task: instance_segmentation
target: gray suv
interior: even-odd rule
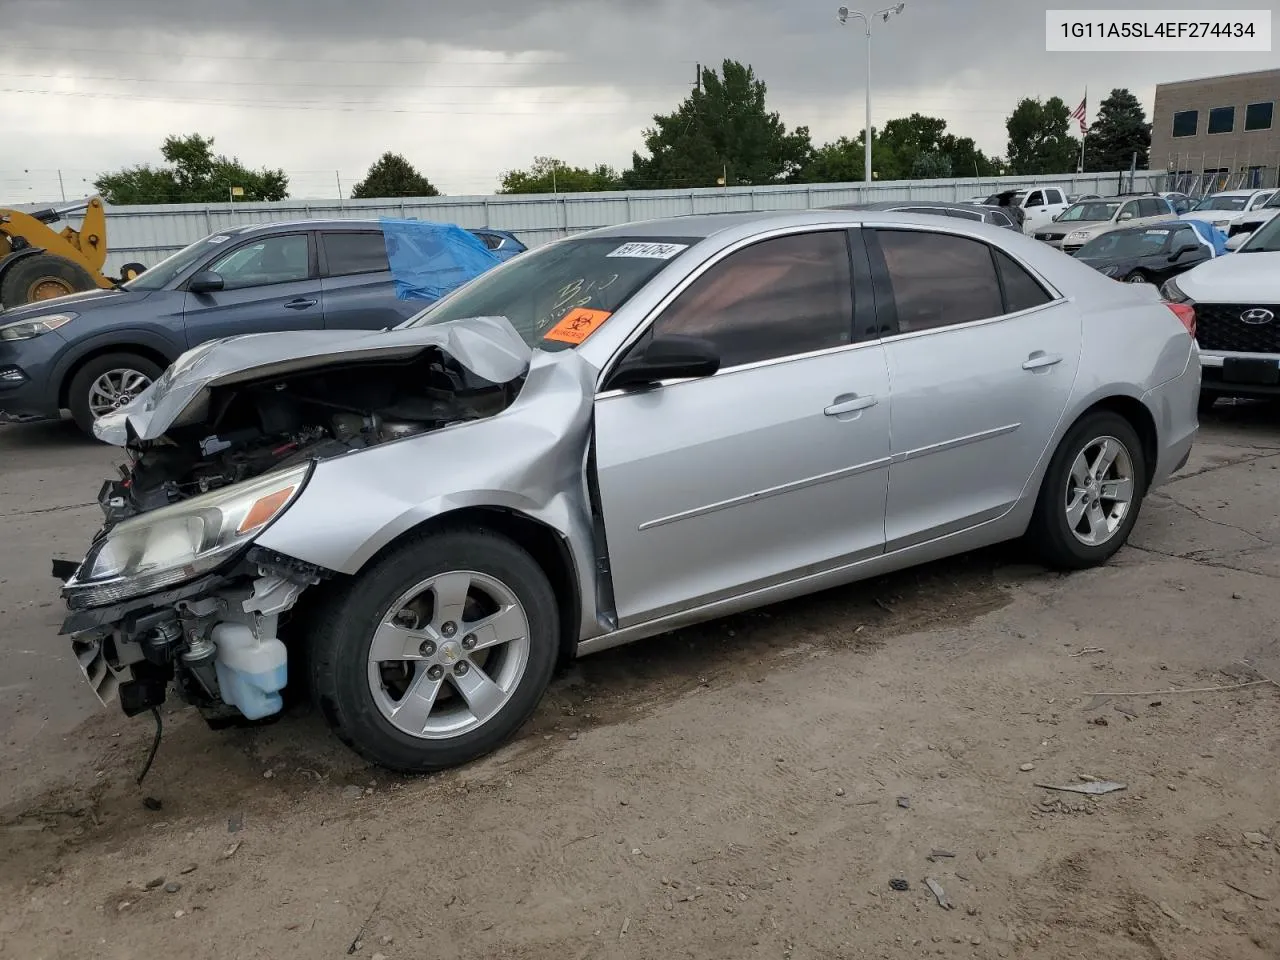
[[[54,419],[66,408],[87,434],[98,417],[128,403],[182,353],[206,341],[247,333],[329,329],[379,329],[396,325],[422,309],[425,301],[397,299],[379,221],[338,220],[278,223],[229,229],[195,242],[115,289],[89,291],[0,312],[0,421]],[[518,240],[500,231],[472,230],[500,259],[524,250]]]

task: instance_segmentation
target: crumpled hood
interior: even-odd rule
[[[126,406],[97,420],[93,433],[104,442],[124,447],[131,439],[154,440],[171,428],[199,421],[205,415],[210,387],[285,374],[345,362],[410,358],[426,347],[438,347],[477,376],[494,383],[506,383],[520,376],[528,367],[533,352],[504,316],[461,319],[437,324],[372,332],[360,330],[295,331],[243,335],[205,343],[182,354],[155,382]]]

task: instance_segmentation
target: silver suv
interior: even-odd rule
[[[1073,253],[1098,236],[1122,226],[1139,226],[1172,218],[1177,215],[1168,200],[1156,194],[1150,194],[1130,198],[1118,197],[1079,201],[1055,218],[1053,225],[1035,231],[1034,238],[1069,253]]]

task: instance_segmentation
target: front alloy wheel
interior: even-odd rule
[[[406,541],[333,593],[315,617],[308,653],[312,693],[318,707],[338,737],[371,762],[405,773],[426,772],[466,763],[497,748],[531,716],[548,685],[559,652],[560,628],[556,598],[545,572],[525,550],[503,536],[484,529],[470,528],[438,532]]]
[[[88,407],[95,420],[106,414],[111,413],[127,405],[152,383],[151,378],[145,373],[138,370],[126,368],[115,368],[102,373],[89,387]]]
[[[371,639],[368,678],[372,698],[383,718],[408,736],[443,740],[475,729],[489,721],[509,702],[525,672],[529,653],[529,622],[523,606],[513,591],[498,579],[475,571],[453,571],[421,580],[395,600]]]

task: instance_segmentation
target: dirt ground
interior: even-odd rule
[[[529,958],[1105,958],[1109,960],[1274,960],[1280,956],[1280,688],[1262,678],[1280,678],[1279,411],[1241,404],[1207,420],[1190,465],[1147,502],[1131,544],[1107,568],[1064,577],[1023,563],[1014,549],[993,550],[748,614],[583,660],[558,678],[531,725],[498,754],[458,771],[422,779],[392,778],[357,761],[304,709],[262,728],[213,732],[186,709],[166,710],[163,744],[142,789],[132,782],[150,743],[152,724],[100,709],[56,633],[59,614],[47,553],[74,554],[94,524],[89,506],[109,456],[61,427],[0,427],[0,528],[6,539],[0,603],[8,618],[0,649],[10,669],[0,688],[0,956],[28,958]],[[1039,786],[1089,783],[1088,777],[1125,783],[1125,789],[1095,798]]]

